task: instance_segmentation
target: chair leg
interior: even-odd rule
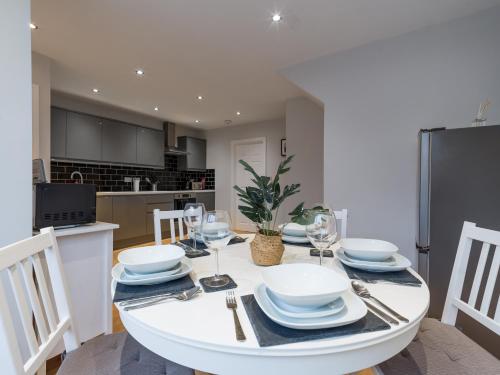
[[[36,373],[36,375],[46,375],[46,364],[45,361],[41,367],[40,367]]]

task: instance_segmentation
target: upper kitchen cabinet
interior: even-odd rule
[[[206,140],[187,136],[177,137],[178,148],[182,150],[187,152],[187,155],[179,156],[178,161],[178,169],[186,171],[193,170],[206,170]]]
[[[103,161],[130,164],[135,164],[137,161],[137,141],[136,126],[131,125],[111,120],[103,119],[102,134],[102,157]]]
[[[51,110],[51,156],[55,158],[66,158],[66,141],[67,119],[67,111],[58,108],[52,107]]]
[[[102,161],[102,128],[103,120],[100,119],[93,116],[72,112],[68,112],[67,117],[66,146],[66,158],[94,161]]]
[[[139,127],[137,127],[137,164],[164,167],[164,132],[157,130]]]

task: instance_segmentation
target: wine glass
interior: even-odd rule
[[[193,243],[192,249],[187,250],[188,255],[200,255],[203,251],[197,249],[197,243],[196,234],[200,227],[202,222],[205,211],[205,207],[203,203],[187,203],[184,208],[184,217],[183,215],[184,222],[188,229]]]
[[[226,211],[220,210],[216,210],[214,211],[208,211],[204,214],[201,229],[201,234],[203,241],[207,247],[215,253],[216,259],[217,270],[215,275],[206,279],[205,284],[211,287],[219,287],[227,285],[230,280],[227,276],[219,276],[219,250],[227,246],[229,242],[235,235],[230,229],[230,224],[231,224],[229,215]]]
[[[322,265],[323,259],[323,252],[334,243],[337,237],[337,232],[336,219],[333,210],[327,209],[321,209],[317,210],[310,210],[306,215],[307,224],[306,227],[306,236],[313,245],[313,246],[319,250],[320,256],[320,265]]]

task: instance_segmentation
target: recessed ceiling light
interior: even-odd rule
[[[93,88],[92,91],[94,93],[98,93],[101,91],[97,88]]]
[[[274,14],[272,17],[272,21],[275,22],[280,22],[282,20],[282,16],[278,13]]]
[[[199,123],[200,121],[199,120],[195,120],[195,123]]]
[[[155,106],[157,107],[154,107],[154,110],[157,111],[159,110],[159,107]]]
[[[238,110],[236,113],[237,116],[240,116],[241,114]]]
[[[36,24],[32,23],[30,23],[30,29],[35,30],[39,28]]]
[[[138,69],[135,71],[138,76],[140,76],[144,75],[144,70],[140,69]]]
[[[203,100],[203,96],[200,95],[198,96],[197,97],[198,100]]]

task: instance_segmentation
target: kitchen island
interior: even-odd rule
[[[176,194],[190,194],[199,202],[204,204],[207,210],[215,210],[215,190],[180,190],[178,191],[140,191],[100,192],[96,193],[97,199],[97,220],[119,224],[120,228],[116,230],[113,243],[114,249],[118,249],[126,247],[154,241],[154,233],[153,210],[157,209],[168,211],[175,209],[175,198]],[[165,221],[162,224],[162,237],[166,238],[170,237],[170,232]]]

